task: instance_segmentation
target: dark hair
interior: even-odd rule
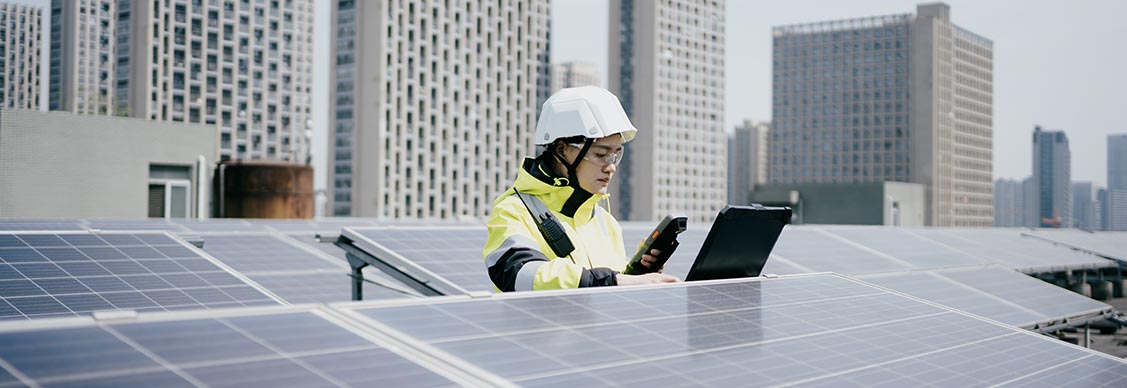
[[[556,158],[552,156],[561,146],[568,144],[583,144],[586,139],[584,136],[574,136],[572,137],[555,139],[552,143],[547,145],[543,151],[538,157],[542,160],[550,160],[554,164],[558,164],[559,162]]]

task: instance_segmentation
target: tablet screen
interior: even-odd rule
[[[697,257],[685,280],[685,281],[753,277],[759,276],[784,226],[791,220],[791,209],[787,207],[739,206],[728,206],[721,210],[716,220],[713,224]]]

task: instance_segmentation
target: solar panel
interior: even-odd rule
[[[343,249],[335,245],[335,236],[328,241],[330,235],[324,235],[319,239],[315,233],[290,233],[286,235],[295,240],[324,253],[341,260],[343,262],[347,262],[346,253]]]
[[[331,261],[288,240],[268,233],[259,233],[255,234],[205,234],[200,236],[204,239],[204,251],[240,272],[247,273],[277,271],[290,271],[334,269],[338,270],[342,268],[342,263]],[[343,270],[348,272],[346,265]]]
[[[913,268],[912,264],[872,249],[853,241],[848,240],[815,227],[788,226],[783,231],[771,255],[818,272],[833,272],[845,274],[855,274],[879,272],[899,271]],[[772,260],[768,259],[768,268],[773,268]]]
[[[88,229],[105,230],[125,230],[129,231],[150,230],[185,231],[186,229],[166,219],[93,219],[85,221]]]
[[[915,268],[938,268],[958,266],[989,264],[986,260],[949,245],[938,243],[920,236],[905,228],[871,227],[862,227],[856,226],[842,227],[824,226],[820,229],[895,259]]]
[[[1077,371],[1095,368],[1103,373],[1097,382],[1106,383],[1127,378],[1127,363],[1082,348],[859,283],[837,275],[810,275],[784,278],[683,283],[674,285],[561,292],[518,293],[479,299],[429,300],[409,305],[366,306],[353,304],[339,306],[390,329],[393,335],[406,335],[523,386],[627,385],[704,386],[875,384],[893,382],[893,386],[961,386],[1003,383],[1051,383],[1043,371]]]
[[[348,301],[352,300],[350,268],[345,261],[335,259],[280,234],[259,232],[239,233],[224,232],[203,234],[204,251],[236,270],[289,303],[323,303]],[[366,299],[407,298],[411,293],[409,288],[374,270],[366,270],[366,278],[382,284],[363,283],[364,293]]]
[[[1070,247],[1092,252],[1098,255],[1122,261],[1127,261],[1127,232],[1093,232],[1077,230],[1055,230],[1039,229],[1035,231],[1022,233]]]
[[[1113,307],[1003,267],[993,265],[985,267],[933,270],[858,276],[864,281],[984,317],[1023,328],[1044,331],[1066,322],[1069,326],[1082,325],[1085,321],[1101,319],[1112,311]]]
[[[21,329],[0,331],[0,359],[5,367],[0,373],[9,368],[20,376],[0,375],[0,385],[60,386],[248,386],[362,386],[425,387],[487,384],[463,373],[452,372],[436,362],[422,360],[408,349],[393,350],[368,336],[324,318],[314,311],[256,310],[252,315],[216,314],[166,315],[155,321],[111,324],[81,324],[49,329]]]
[[[0,219],[0,231],[28,231],[61,230],[81,230],[86,229],[80,220],[52,219]]]
[[[1029,273],[1062,271],[1069,269],[1114,267],[1115,264],[1099,257],[1052,245],[1036,239],[1022,236],[1020,231],[1015,229],[962,229],[940,228],[910,229],[912,233],[963,251],[1009,268]],[[1127,234],[1123,234],[1122,238],[1127,238]]]
[[[276,304],[275,300],[187,245],[162,232],[106,233],[70,232],[66,233],[0,233],[0,319],[39,318],[80,315],[100,310],[128,309],[140,311],[157,311]]]
[[[185,229],[196,232],[238,231],[267,231],[266,226],[253,224],[245,220],[239,219],[208,219],[204,220],[192,219],[178,219],[173,221]]]
[[[1048,318],[1071,317],[1079,317],[1087,315],[1094,315],[1100,312],[1111,312],[1111,306],[1034,278],[1002,268],[984,269],[954,269],[942,271],[943,276],[950,278],[996,297],[1038,312]]]
[[[487,236],[484,226],[476,226],[414,227],[409,226],[393,227],[343,228],[342,235],[352,240],[356,246],[382,261],[409,273],[413,277],[441,290],[445,294],[464,294],[473,291],[492,291],[494,287],[488,276],[481,254]]]

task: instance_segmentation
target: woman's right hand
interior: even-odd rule
[[[673,276],[662,273],[655,273],[657,272],[640,275],[629,275],[620,273],[616,275],[617,284],[621,286],[649,284],[668,283],[673,283],[681,281]]]

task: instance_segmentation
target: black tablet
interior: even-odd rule
[[[700,251],[687,276],[686,281],[752,277],[759,276],[784,226],[790,222],[792,210],[788,207],[769,207],[755,205],[751,206],[727,206],[720,211],[710,230]]]

